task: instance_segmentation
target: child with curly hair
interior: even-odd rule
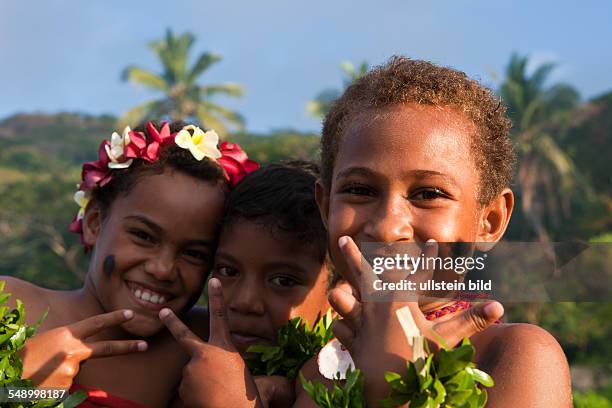
[[[515,199],[509,187],[515,157],[509,137],[510,121],[506,115],[504,106],[492,92],[462,72],[423,61],[394,57],[350,85],[325,118],[322,139],[322,176],[317,185],[317,198],[328,232],[331,257],[337,270],[354,288],[355,294],[334,290],[330,295],[331,304],[344,319],[337,324],[334,331],[365,375],[365,395],[369,406],[375,406],[390,393],[384,377],[386,371],[402,372],[413,355],[394,312],[408,306],[420,331],[428,334],[431,322],[424,318],[427,312],[453,307],[456,301],[427,298],[414,302],[364,302],[360,287],[366,277],[358,245],[365,242],[398,243],[416,243],[426,252],[432,243],[474,243],[476,247],[494,244],[502,238],[512,214]],[[494,324],[487,328],[485,323],[501,315],[503,309],[498,302],[485,303],[486,318],[473,320],[478,333],[469,337],[476,350],[475,362],[495,380],[495,386],[489,390],[488,407],[571,407],[571,397],[568,364],[558,342],[542,328],[524,324]],[[458,337],[436,330],[452,348],[465,333]],[[314,363],[304,369],[307,377],[320,378]],[[309,398],[302,392],[297,402]],[[439,320],[450,319],[451,312]]]

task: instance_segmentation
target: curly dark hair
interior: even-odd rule
[[[323,124],[321,144],[321,171],[322,181],[329,192],[336,157],[345,131],[350,121],[363,112],[410,103],[453,108],[464,115],[475,124],[477,130],[473,135],[470,147],[479,172],[480,177],[478,200],[483,205],[488,203],[510,184],[515,157],[512,144],[509,138],[511,123],[506,114],[506,108],[490,89],[467,77],[465,73],[451,68],[439,66],[427,61],[415,60],[400,56],[393,56],[387,63],[372,70],[349,86],[340,98],[334,103]]]
[[[92,199],[98,204],[102,217],[106,218],[111,205],[118,196],[128,194],[135,184],[145,176],[153,174],[161,174],[168,169],[175,170],[203,181],[214,183],[226,183],[224,172],[220,165],[211,160],[205,159],[201,161],[195,160],[190,152],[173,143],[160,148],[158,155],[158,160],[152,163],[148,162],[143,159],[135,159],[129,168],[113,170],[113,176],[110,182],[102,187],[95,188],[92,192]],[[187,124],[179,121],[170,124],[170,131],[174,133],[179,131]],[[143,132],[146,138],[151,138],[144,125],[140,125],[133,130]],[[161,128],[160,123],[152,122],[157,130]]]
[[[317,165],[306,161],[296,160],[275,163],[259,169],[245,177],[229,194],[226,200],[223,225],[229,225],[237,221],[245,221],[254,222],[266,228],[273,235],[279,231],[287,232],[293,235],[305,246],[313,249],[316,255],[321,262],[325,261],[327,250],[327,235],[315,198],[315,183],[320,174]]]

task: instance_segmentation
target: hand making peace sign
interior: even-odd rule
[[[161,320],[186,352],[190,355],[191,359],[185,367],[179,391],[180,396],[184,404],[189,407],[233,407],[237,408],[246,407],[261,407],[255,382],[241,356],[231,342],[229,328],[223,300],[221,284],[217,278],[211,278],[208,285],[210,325],[210,337],[208,343],[204,342],[187,327],[169,308],[162,309],[159,314]]]
[[[440,346],[441,338],[450,347],[454,347],[465,337],[469,337],[481,331],[503,316],[503,307],[497,301],[478,304],[443,322],[431,322],[425,319],[417,301],[405,302],[362,302],[363,298],[359,292],[363,284],[371,288],[375,275],[352,238],[345,236],[340,238],[338,243],[348,268],[343,275],[358,294],[356,296],[341,289],[333,289],[329,294],[330,303],[342,318],[333,327],[334,333],[341,343],[349,349],[357,367],[362,369],[366,375],[366,398],[371,405],[386,397],[386,386],[384,382],[384,371],[400,371],[405,368],[405,361],[412,358],[412,351],[408,344],[401,325],[394,312],[403,307],[408,307],[417,326],[423,335],[429,339],[433,350]],[[424,249],[424,257],[437,257],[438,246],[430,242]]]
[[[119,310],[111,312],[93,316],[66,326],[62,326],[37,334],[26,342],[24,348],[21,353],[23,357],[23,377],[32,380],[38,387],[54,387],[67,389],[71,387],[73,380],[79,372],[80,364],[88,359],[107,357],[137,352],[147,351],[147,342],[140,340],[120,340],[88,341],[87,339],[108,328],[120,325],[133,318],[134,314],[132,310]]]

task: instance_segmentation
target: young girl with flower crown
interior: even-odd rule
[[[212,264],[225,193],[243,176],[258,167],[237,145],[225,142],[218,146],[218,137],[214,131],[205,132],[193,125],[163,123],[159,125],[151,122],[141,129],[126,128],[121,136],[115,133],[100,145],[98,160],[83,165],[82,180],[75,198],[81,207],[70,228],[81,235],[82,244],[92,253],[83,288],[73,291],[53,291],[10,277],[3,277],[7,282],[7,290],[25,302],[28,318],[32,323],[48,308],[49,312],[35,336],[28,340],[23,351],[24,375],[40,387],[54,387],[89,390],[89,400],[80,406],[166,407],[173,399],[187,356],[160,322],[158,312],[163,308],[172,309],[203,337],[207,337],[208,317],[205,309],[193,308]]]

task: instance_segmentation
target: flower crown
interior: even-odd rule
[[[219,164],[224,170],[226,178],[230,187],[234,187],[243,177],[259,168],[259,164],[249,158],[239,145],[225,141],[219,144],[219,137],[214,130],[204,131],[198,127],[193,125],[184,126],[181,130],[171,134],[169,122],[163,122],[159,131],[152,122],[147,122],[146,127],[149,138],[144,133],[131,130],[129,126],[125,128],[122,135],[114,131],[110,140],[103,140],[98,150],[98,160],[85,163],[82,168],[82,180],[73,198],[80,208],[69,227],[70,231],[80,234],[82,243],[87,252],[91,247],[84,242],[82,223],[84,215],[94,189],[108,184],[113,179],[113,170],[129,168],[135,159],[141,159],[151,163],[156,162],[159,157],[159,151],[161,147],[173,144],[189,151],[197,161],[207,158]]]

